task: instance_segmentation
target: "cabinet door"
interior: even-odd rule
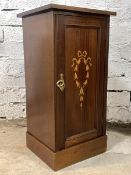
[[[56,49],[55,47],[56,55],[56,75],[55,80],[59,81],[61,72],[64,76],[65,88],[62,92],[57,86],[56,89],[56,138],[60,138],[56,141],[59,148],[72,146],[73,145],[90,140],[105,134],[105,117],[106,95],[106,87],[107,65],[108,36],[108,20],[106,17],[88,16],[80,16],[56,15],[56,26],[55,30],[56,34],[55,42],[56,40]]]

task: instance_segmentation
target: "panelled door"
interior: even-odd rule
[[[105,118],[103,108],[105,101],[104,96],[105,88],[104,84],[106,60],[106,54],[104,54],[103,50],[105,51],[107,45],[106,36],[107,22],[104,17],[96,18],[93,16],[76,16],[60,15],[56,15],[56,25],[55,32],[58,33],[55,37],[56,45],[56,55],[55,59],[56,63],[56,76],[55,78],[58,83],[56,86],[56,98],[57,104],[56,113],[57,121],[59,121],[56,132],[57,138],[59,138],[58,145],[59,148],[72,146],[73,145],[90,140],[100,136],[104,134],[104,126]],[[58,82],[58,80],[62,80],[62,82]],[[61,85],[61,87],[58,86]]]

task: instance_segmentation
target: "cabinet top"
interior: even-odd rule
[[[114,15],[115,17],[116,13],[117,12],[106,11],[94,9],[85,8],[70,6],[63,5],[53,4],[47,4],[49,5],[45,5],[31,10],[23,12],[18,14],[17,17],[21,17],[23,18],[29,16],[35,15],[40,13],[44,13],[52,10],[61,11],[75,12],[88,13],[95,14],[106,15],[110,16],[108,15]]]

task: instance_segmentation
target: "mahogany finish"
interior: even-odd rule
[[[16,16],[21,17],[26,17],[30,15],[32,16],[33,15],[49,11],[51,10],[60,11],[62,10],[63,11],[77,12],[78,14],[78,12],[83,13],[90,13],[95,14],[110,15],[114,15],[115,17],[116,13],[117,12],[106,11],[94,9],[84,8],[76,7],[72,6],[68,6],[55,4],[47,4],[49,5],[45,5],[31,10],[24,12],[21,13]]]
[[[109,15],[115,15],[115,12],[103,12],[103,11],[57,5],[51,4],[17,15],[22,18],[23,23],[24,45],[25,68],[26,86],[27,112],[27,146],[51,167],[55,170],[59,169],[79,161],[106,151],[106,92],[107,88],[108,54],[109,26]],[[59,89],[58,85],[62,85]]]
[[[56,171],[60,169],[78,162],[96,155],[99,154],[100,154],[106,151],[107,143],[107,137],[105,136],[99,137],[95,139],[91,140],[87,142],[84,142],[68,148],[55,152],[51,151],[51,150],[28,133],[26,138],[27,140],[27,146],[38,156],[45,162],[54,170]]]

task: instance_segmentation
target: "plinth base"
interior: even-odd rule
[[[103,136],[77,145],[67,148],[57,152],[54,152],[47,147],[39,141],[34,137],[27,132],[27,138],[26,136],[27,142],[27,147],[31,150],[40,158],[50,167],[55,171],[70,165],[88,158],[99,154],[105,152],[107,147],[107,136]]]

